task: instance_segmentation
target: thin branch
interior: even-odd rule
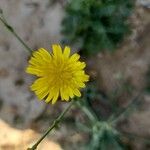
[[[27,149],[28,150],[36,150],[38,145],[42,142],[45,137],[55,128],[58,126],[58,125],[62,120],[64,116],[68,111],[74,103],[74,100],[72,100],[67,108],[54,120],[52,124],[48,129],[42,136],[32,147]]]
[[[1,17],[0,15],[0,21],[8,30],[10,32],[14,35],[25,48],[28,52],[32,53],[33,51],[20,37],[15,31],[12,26],[9,25],[3,15],[3,13],[2,9],[0,9],[0,13]]]
[[[111,124],[114,124],[120,120],[128,111],[139,99],[142,95],[143,93],[144,92],[140,92],[137,96],[134,97],[132,101],[128,104],[126,108],[124,108],[117,116],[116,115],[114,119],[114,117],[110,119],[109,118],[109,122],[111,122]]]
[[[133,133],[125,132],[126,131],[121,131],[122,136],[126,136],[130,138],[136,138],[140,140],[144,140],[146,142],[150,143],[150,137],[144,137],[144,136]]]
[[[81,108],[81,110],[85,113],[92,123],[94,123],[98,121],[98,118],[97,117],[91,109],[87,106],[83,104],[83,105],[78,101],[76,101],[77,106]]]

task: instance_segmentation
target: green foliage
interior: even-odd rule
[[[120,141],[120,134],[106,122],[98,122],[98,124],[97,124],[93,127],[91,141],[87,148],[87,149],[92,150],[123,150],[124,148],[123,144]]]
[[[129,30],[127,19],[131,13],[133,6],[134,0],[70,0],[67,6],[66,7],[66,15],[62,22],[63,27],[62,29],[62,33],[64,37],[63,43],[71,45],[69,44],[78,45],[83,54],[93,54],[99,51],[102,51],[107,50],[112,51],[117,47],[119,43],[123,38],[124,36]]]
[[[124,83],[120,89],[121,90],[115,89],[118,91],[114,91],[113,95],[109,96],[105,95],[103,92],[98,90],[96,83],[92,82],[90,82],[86,88],[82,91],[82,97],[80,101],[76,101],[77,106],[83,111],[86,117],[83,119],[77,117],[76,120],[76,124],[80,132],[84,132],[89,134],[89,138],[88,142],[82,145],[80,149],[83,150],[127,150],[129,146],[125,144],[123,139],[126,135],[119,129],[117,127],[118,122],[120,122],[124,119],[128,118],[130,114],[134,111],[136,111],[139,106],[141,106],[141,97],[143,96],[143,92],[138,93],[137,95],[132,98],[126,107],[120,107],[116,102],[114,103],[115,99],[123,94],[124,92],[130,94],[132,88],[128,82],[124,82]],[[135,135],[134,138],[138,138]],[[107,110],[108,114],[105,113]],[[101,108],[104,107],[103,109]]]

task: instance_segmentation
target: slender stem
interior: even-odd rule
[[[60,123],[64,116],[68,111],[70,109],[74,102],[74,100],[72,100],[66,109],[54,120],[52,124],[42,136],[32,147],[27,149],[28,150],[36,150],[37,147],[42,141],[54,128],[58,126],[59,122]]]
[[[97,118],[94,114],[88,107],[82,106],[81,108],[84,112],[89,118],[92,122],[97,122],[98,119]]]
[[[133,133],[126,132],[124,131],[120,131],[123,136],[125,136],[125,135],[130,138],[136,138],[142,140],[143,140],[148,143],[150,143],[150,137],[146,137],[146,135],[144,138],[144,136]]]
[[[96,115],[94,113],[88,106],[80,104],[80,102],[76,101],[76,103],[83,111],[87,116],[93,123],[98,121],[98,119]]]
[[[109,122],[112,124],[114,124],[118,122],[128,111],[131,107],[137,103],[139,99],[142,95],[144,93],[140,92],[136,97],[135,95],[135,98],[128,104],[126,108],[124,108],[116,117],[115,115],[116,118],[113,117],[113,118],[108,119],[108,123]]]
[[[16,37],[25,48],[28,52],[32,53],[34,51],[30,48],[29,47],[20,37],[15,31],[6,21],[4,18],[0,17],[0,20],[1,22],[8,30],[9,31]]]

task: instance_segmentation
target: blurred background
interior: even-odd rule
[[[87,65],[87,73],[92,77],[87,87],[83,92],[83,101],[78,106],[74,106],[65,117],[58,130],[53,131],[43,143],[39,146],[39,150],[46,150],[50,149],[55,150],[87,150],[87,144],[90,150],[112,150],[112,147],[106,147],[109,138],[113,146],[115,142],[114,150],[149,150],[150,148],[150,60],[150,0],[96,0],[8,0],[0,0],[0,6],[7,21],[27,44],[34,50],[43,47],[51,51],[51,45],[55,43],[60,43],[63,45],[71,45],[73,52],[79,52],[82,60],[86,61]],[[34,78],[24,72],[25,70],[29,56],[17,39],[10,33],[6,29],[1,23],[0,26],[0,150],[22,150],[33,144],[48,127],[52,122],[68,104],[60,102],[53,106],[44,104],[44,101],[38,101],[34,94],[28,89]],[[98,142],[95,140],[93,130],[86,132],[86,126],[90,126],[87,117],[80,107],[88,106],[94,114],[98,121],[106,121],[112,116],[116,116],[128,108],[124,116],[117,123],[115,128],[119,135],[108,136],[98,136]],[[116,140],[112,142],[111,138]],[[102,142],[104,146],[100,146]]]

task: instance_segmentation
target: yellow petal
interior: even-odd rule
[[[68,86],[69,95],[72,99],[74,97],[73,90],[69,87]]]
[[[81,88],[85,88],[85,84],[82,82],[78,82],[78,86]]]
[[[56,56],[57,57],[62,55],[62,50],[60,46],[61,45],[52,45],[53,52],[54,56]]]
[[[45,101],[47,103],[49,103],[52,99],[53,96],[50,92],[48,96]]]
[[[74,62],[78,60],[79,60],[80,57],[81,56],[76,53],[74,54],[70,57],[69,62]]]
[[[55,104],[57,100],[59,95],[59,91],[56,91],[52,100],[52,104]]]
[[[49,92],[47,88],[37,91],[35,91],[35,92],[37,96],[40,100],[44,99],[48,94]]]
[[[65,58],[68,58],[70,54],[70,47],[66,46],[64,50],[64,54],[63,52]]]
[[[26,72],[34,75],[40,76],[44,75],[42,71],[38,69],[34,68],[30,66],[26,69]]]
[[[51,56],[49,52],[43,48],[40,48],[38,51],[40,52],[43,58],[43,59],[48,60],[52,59],[51,58]]]
[[[60,93],[62,100],[69,100],[69,95],[67,93],[66,88],[62,87],[60,89]]]
[[[74,96],[75,94],[76,96],[81,97],[81,94],[79,90],[77,89],[73,89]]]

